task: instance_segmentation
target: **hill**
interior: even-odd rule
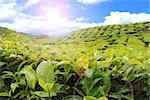
[[[11,38],[13,40],[19,38],[19,39],[24,41],[25,40],[30,38],[31,36],[31,35],[19,32],[17,32],[13,30],[7,29],[9,28],[0,27],[0,36],[4,36],[2,37],[5,38],[6,40],[6,38],[10,40]]]
[[[27,42],[38,43],[36,44],[40,43],[44,43],[45,41],[50,42],[54,41],[56,39],[51,38],[47,35],[43,34],[38,35],[34,35],[27,33],[18,32],[4,27],[0,27],[0,36],[4,36],[2,37],[9,40],[19,40],[17,39]]]
[[[16,32],[12,30],[5,28],[0,28],[0,99],[3,100],[17,99],[18,100],[48,100],[70,100],[74,99],[79,100],[136,100],[148,100],[149,96],[149,81],[150,73],[149,75],[150,63],[150,22],[143,22],[145,23],[140,23],[117,25],[101,26],[90,28],[82,29],[75,31],[71,33],[66,36],[62,36],[58,38],[50,38],[44,35],[40,36],[34,36],[22,33]]]
[[[96,46],[97,44],[99,49],[101,48],[103,50],[110,47],[130,46],[135,46],[135,47],[139,46],[144,47],[149,47],[150,41],[150,24],[149,22],[145,22],[143,23],[126,24],[120,25],[115,25],[101,26],[92,28],[82,29],[72,32],[69,36],[61,37],[57,40],[61,42],[59,43],[72,44],[77,44],[81,43],[86,44],[91,44],[91,43]]]

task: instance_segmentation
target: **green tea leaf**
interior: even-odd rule
[[[35,91],[31,93],[40,97],[49,97],[49,96],[48,92],[40,91]]]
[[[91,78],[93,77],[94,70],[90,69],[86,69],[85,74],[86,77]]]
[[[101,97],[97,100],[108,100],[108,98],[106,97]]]
[[[27,66],[21,70],[21,73],[25,74],[25,77],[27,81],[28,86],[33,89],[35,89],[35,84],[36,86],[37,80],[35,70],[33,70],[32,65],[28,65],[30,66]]]
[[[97,98],[90,96],[86,96],[85,95],[84,100],[97,100]]]
[[[44,61],[40,63],[36,70],[36,74],[39,82],[39,84],[46,92],[47,90],[47,92],[51,90],[54,84],[54,76],[55,76],[53,67],[51,63],[46,61]]]
[[[54,72],[53,67],[51,63],[46,61],[44,61],[40,63],[37,68],[36,71],[37,78],[42,80],[46,82],[47,83],[53,83],[54,81]]]
[[[19,87],[18,83],[11,83],[11,88],[12,92],[15,92],[16,88]]]

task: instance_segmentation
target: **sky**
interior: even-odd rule
[[[46,34],[50,36],[58,36],[63,35],[77,29],[84,28],[99,26],[117,24],[125,24],[132,23],[149,21],[150,23],[150,0],[0,0],[0,26],[2,27],[6,27],[15,30],[19,32],[30,33],[36,35],[42,34]]]

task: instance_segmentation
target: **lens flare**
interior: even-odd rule
[[[58,20],[64,17],[68,17],[69,15],[69,10],[68,8],[69,4],[68,6],[66,2],[62,2],[64,3],[61,2],[66,0],[62,0],[60,3],[60,0],[54,0],[56,1],[48,0],[42,0],[46,2],[42,3],[41,4],[38,9],[38,12],[40,16],[46,20]]]
[[[42,31],[46,32],[51,29],[51,31],[60,29],[60,27],[62,27],[69,19],[70,13],[69,8],[69,4],[68,6],[67,0],[42,0],[43,3],[40,3],[40,4],[37,9],[37,12],[40,19],[42,19],[45,26],[43,26],[44,28],[44,30]],[[47,27],[48,26],[50,27]]]

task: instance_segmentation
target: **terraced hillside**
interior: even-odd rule
[[[46,36],[34,36],[16,32],[6,28],[0,28],[0,100],[148,100],[149,96],[150,58],[150,22],[141,23],[118,25],[113,25],[82,29],[73,32],[65,36],[62,36],[58,38],[50,38]]]
[[[89,44],[98,45],[98,48],[102,48],[100,49],[105,50],[106,48],[117,47],[124,46],[128,46],[135,47],[135,48],[139,46],[142,47],[149,47],[150,45],[150,23],[148,22],[144,22],[146,23],[136,23],[132,24],[114,25],[104,26],[91,28],[83,29],[78,30],[71,33],[71,35],[66,38],[64,37],[60,38],[61,43],[71,44],[73,43],[77,44],[80,43]]]

